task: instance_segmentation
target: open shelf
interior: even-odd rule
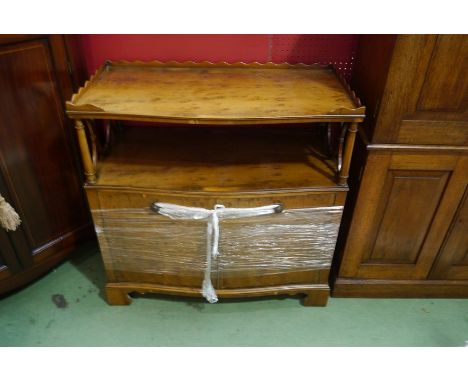
[[[273,190],[342,189],[336,182],[336,164],[323,150],[323,138],[319,129],[299,127],[289,128],[258,127],[254,128],[240,127],[215,128],[201,127],[195,129],[187,127],[136,127],[125,127],[113,146],[110,154],[99,161],[95,186],[116,187],[127,185],[132,187],[168,191],[197,192],[249,192]]]

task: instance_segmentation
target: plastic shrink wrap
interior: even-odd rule
[[[282,210],[280,205],[265,206],[254,208],[227,208],[217,205],[212,210],[181,206],[165,203],[156,203],[150,208],[101,209],[92,211],[99,242],[107,269],[138,274],[190,276],[200,284],[202,295],[210,302],[217,302],[217,297],[212,281],[216,282],[220,273],[240,274],[254,270],[264,275],[307,269],[330,269],[343,208],[339,206]]]

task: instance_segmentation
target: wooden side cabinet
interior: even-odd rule
[[[23,222],[17,230],[8,232],[0,228],[0,293],[5,293],[27,283],[53,267],[83,240],[93,234],[84,194],[80,187],[81,181],[79,161],[70,122],[65,118],[64,107],[65,100],[74,92],[69,48],[64,35],[29,35],[25,36],[0,36],[0,193],[15,209]]]
[[[75,122],[87,182],[85,187],[107,275],[106,293],[109,304],[130,304],[129,293],[157,293],[204,297],[211,303],[225,298],[287,294],[304,294],[304,305],[326,305],[329,294],[328,277],[346,195],[349,167],[358,125],[364,118],[365,109],[344,81],[338,77],[332,68],[317,65],[260,64],[129,62],[120,61],[105,63],[67,104],[67,113]],[[127,126],[116,135],[107,153],[101,156],[93,138],[93,121],[114,120],[152,123],[145,126]],[[332,123],[341,123],[342,131],[335,153],[327,153],[323,139]]]
[[[358,139],[351,172],[349,205],[345,208],[344,219],[349,224],[341,230],[333,296],[393,297],[468,297],[468,227],[466,222],[468,183],[468,120],[467,116],[468,80],[466,65],[468,58],[468,37],[444,35],[414,36],[366,36],[362,38],[353,85],[368,105],[371,112]]]

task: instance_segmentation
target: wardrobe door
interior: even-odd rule
[[[67,253],[90,233],[89,217],[81,185],[80,173],[72,148],[73,142],[71,136],[72,128],[64,113],[64,72],[61,68],[68,66],[64,40],[59,36],[33,36],[16,38],[6,37],[0,38],[0,173],[12,204],[22,220],[21,226],[15,231],[7,234],[20,264],[23,269],[32,268],[43,265],[44,260],[48,262],[53,258],[57,259]]]

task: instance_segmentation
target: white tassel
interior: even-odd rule
[[[7,231],[15,231],[20,224],[21,224],[21,220],[19,216],[11,205],[0,195],[0,225]]]

